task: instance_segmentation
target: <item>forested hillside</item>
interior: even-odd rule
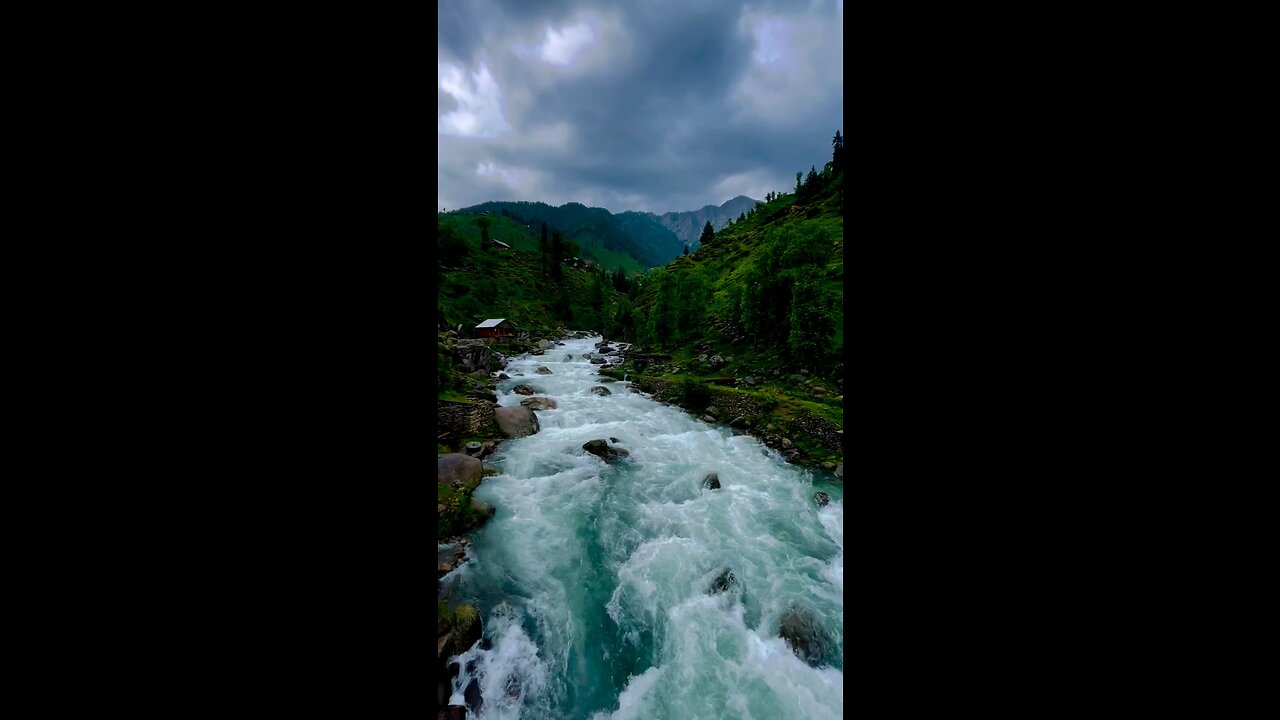
[[[593,208],[574,202],[555,207],[539,202],[488,202],[450,212],[446,216],[458,214],[480,215],[487,211],[492,215],[507,216],[518,224],[538,228],[543,221],[578,242],[580,257],[594,260],[611,270],[621,267],[628,273],[663,265],[684,252],[683,243],[669,230],[648,214],[631,212],[615,215],[603,208]]]

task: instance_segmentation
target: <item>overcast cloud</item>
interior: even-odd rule
[[[615,211],[690,211],[743,194],[760,200],[768,191],[792,188],[795,172],[829,161],[831,136],[843,127],[843,1],[731,3],[725,0],[644,0],[620,3],[601,0],[443,0],[438,6],[438,209],[454,209],[492,200],[531,200],[557,205],[574,201]]]

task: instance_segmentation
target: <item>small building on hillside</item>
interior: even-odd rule
[[[488,319],[477,325],[475,329],[478,337],[483,338],[504,338],[515,337],[517,333],[517,329],[509,320],[503,319]]]

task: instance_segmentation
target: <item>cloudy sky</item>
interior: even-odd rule
[[[843,128],[843,0],[768,0],[740,3],[722,0],[443,0],[438,4],[438,209],[454,209],[492,200],[527,200],[559,205],[572,200],[618,212],[636,210],[657,212],[693,210],[743,194],[760,200],[768,191],[792,189],[795,172],[828,162],[832,135]]]

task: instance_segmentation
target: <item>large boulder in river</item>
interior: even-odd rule
[[[704,478],[703,485],[709,489],[720,489],[721,485],[717,473],[711,472]]]
[[[779,634],[798,657],[808,664],[816,667],[825,663],[832,649],[831,638],[820,624],[818,619],[810,610],[793,607],[784,613],[780,621]]]
[[[843,464],[842,462],[835,468],[834,474],[838,477],[843,478]]]
[[[538,341],[538,347],[543,350],[549,349],[554,346],[553,342],[544,339]]]
[[[604,358],[596,357],[590,360],[590,363],[594,365],[601,365],[606,364],[607,361]]]
[[[531,397],[520,401],[521,405],[535,411],[539,410],[556,409],[558,406],[557,402],[553,399],[545,397]]]
[[[709,594],[717,594],[729,590],[735,583],[736,579],[731,569],[726,569],[714,580],[709,590]]]
[[[438,481],[454,488],[459,488],[465,486],[473,486],[479,483],[482,477],[482,462],[478,458],[459,453],[450,453],[438,456]]]
[[[623,458],[629,457],[629,452],[621,448],[612,447],[603,439],[596,439],[587,442],[582,446],[584,450],[601,458],[611,464]]]
[[[538,375],[549,375],[553,374],[551,370],[545,366],[538,366],[535,371]]]
[[[538,391],[530,385],[524,384],[520,384],[513,387],[513,392],[523,395],[533,395]]]
[[[535,415],[529,408],[521,406],[495,408],[494,415],[495,421],[503,434],[508,437],[516,438],[531,435],[539,431],[539,424]]]
[[[830,498],[828,494],[824,492],[817,492],[814,496],[815,501],[819,507],[824,507],[828,505],[830,501]]]
[[[609,396],[612,394],[610,390],[602,386],[595,386],[590,389],[590,392],[600,396]]]

